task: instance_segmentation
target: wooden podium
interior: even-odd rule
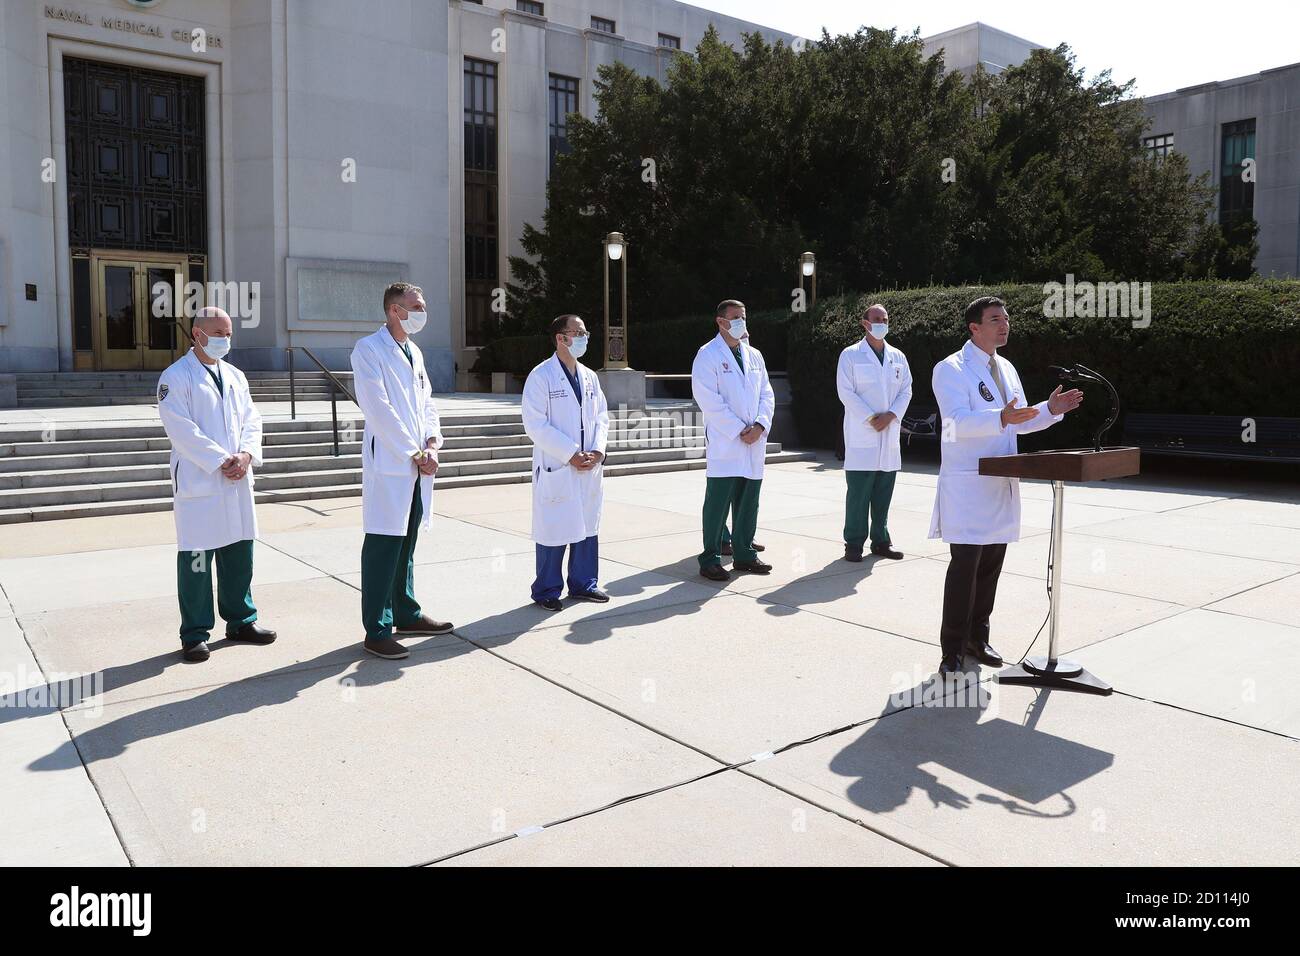
[[[1110,695],[1112,688],[1074,662],[1057,656],[1061,596],[1061,577],[1064,491],[1066,482],[1084,482],[1137,475],[1140,467],[1140,450],[1136,447],[1108,447],[1099,449],[1071,449],[1024,453],[1010,456],[980,458],[979,475],[1051,480],[1053,490],[1053,513],[1049,564],[1050,624],[1048,653],[1046,657],[1031,657],[1007,667],[996,676],[999,683],[1061,689],[1105,695]]]

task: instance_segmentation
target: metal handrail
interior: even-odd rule
[[[291,420],[296,420],[296,386],[294,356],[295,349],[301,349],[318,367],[327,377],[331,384],[330,395],[334,456],[339,457],[339,434],[337,408],[337,396],[340,391],[355,404],[357,404],[355,396],[349,388],[323,364],[319,358],[307,346],[287,346],[290,386]]]

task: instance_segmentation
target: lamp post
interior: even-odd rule
[[[604,279],[605,369],[629,369],[627,349],[627,258],[628,243],[620,232],[611,232],[602,240]],[[610,317],[610,262],[621,263],[621,316],[618,324],[611,326]]]
[[[804,289],[804,278],[809,276],[811,289],[809,308],[815,307],[816,297],[816,259],[812,251],[802,253],[798,260],[799,266],[798,278],[800,291]]]

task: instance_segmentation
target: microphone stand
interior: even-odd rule
[[[1102,385],[1108,390],[1112,405],[1109,416],[1094,435],[1094,452],[1100,452],[1102,447],[1102,438],[1117,420],[1120,409],[1120,403],[1117,391],[1107,379],[1099,373],[1080,364],[1067,368],[1051,367],[1059,376],[1062,381],[1074,383],[1092,382]]]

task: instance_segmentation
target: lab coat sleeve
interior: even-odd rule
[[[900,422],[910,403],[913,392],[913,382],[909,364],[904,356],[903,361],[904,376],[903,385],[889,410]]]
[[[202,433],[192,416],[190,401],[190,382],[188,376],[177,376],[166,380],[170,392],[158,404],[158,411],[167,436],[174,450],[184,458],[208,473],[214,473],[230,457],[229,453],[208,436]]]
[[[378,359],[370,349],[359,345],[353,349],[351,358],[357,402],[361,409],[371,433],[394,452],[408,458],[423,450],[423,445],[409,432],[389,401],[383,381],[382,369]]]
[[[595,391],[596,401],[596,429],[592,449],[598,452],[605,458],[608,439],[609,424],[610,420],[607,400],[600,385],[598,380]]]
[[[1043,430],[1062,420],[1063,415],[1053,415],[1050,411],[1046,400],[1033,406],[1040,412],[1036,417],[1027,422],[1010,426],[1017,434],[1025,434]]]
[[[874,413],[855,391],[853,373],[853,362],[848,352],[841,352],[837,367],[836,381],[838,396],[851,420],[864,422]]]
[[[758,413],[755,422],[762,426],[766,435],[770,435],[775,408],[775,398],[765,362],[760,355],[759,359],[761,364],[762,380]]]
[[[703,349],[697,355],[692,366],[692,394],[694,400],[703,413],[706,423],[714,426],[726,437],[737,438],[749,424],[740,419],[726,404],[717,386],[717,374],[707,353],[708,349]]]
[[[241,376],[240,398],[242,409],[241,419],[242,424],[239,451],[249,453],[253,465],[259,467],[263,464],[262,449],[262,419],[259,412],[251,398],[251,394],[246,380]]]
[[[530,439],[549,456],[567,463],[579,449],[578,443],[549,423],[549,387],[547,375],[535,369],[526,380],[522,397],[522,419],[525,430]]]
[[[980,438],[996,436],[1002,431],[1001,414],[1002,408],[994,402],[987,408],[972,408],[967,385],[962,372],[946,362],[941,362],[935,367],[932,379],[933,389],[939,408],[941,436],[951,422],[957,439]]]

